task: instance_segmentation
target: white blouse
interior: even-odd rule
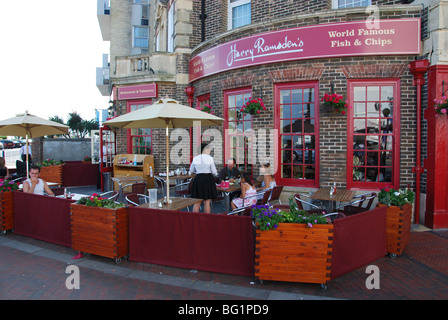
[[[218,174],[213,159],[210,155],[206,154],[200,154],[194,157],[189,169],[190,173],[203,174],[208,173],[212,173],[215,177]]]

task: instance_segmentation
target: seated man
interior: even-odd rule
[[[30,169],[29,176],[30,174],[30,178],[29,178],[23,182],[23,192],[44,195],[44,191],[48,194],[53,196],[55,195],[54,193],[49,187],[45,181],[39,178],[40,172],[40,168],[37,166],[33,165]]]
[[[235,166],[236,162],[234,158],[230,158],[227,162],[227,166],[220,170],[219,174],[219,178],[220,182],[223,181],[229,180],[230,182],[234,182],[234,180],[239,178],[240,174],[239,170]]]

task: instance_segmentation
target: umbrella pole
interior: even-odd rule
[[[167,154],[166,165],[167,183],[167,187],[166,185],[167,191],[167,205],[168,205],[170,201],[170,197],[169,190],[170,192],[169,176],[169,136],[169,128],[168,123],[169,125],[169,120],[166,120],[166,150]]]
[[[28,134],[26,134],[26,164],[25,162],[26,168],[26,179],[30,178],[29,177],[29,167],[28,162],[29,160],[28,155],[29,157],[28,152],[28,147],[29,149],[28,140]]]

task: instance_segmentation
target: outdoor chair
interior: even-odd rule
[[[181,183],[175,186],[175,196],[180,197],[184,197],[184,198],[191,195],[193,179],[185,179],[184,182]]]
[[[125,198],[128,204],[135,206],[137,206],[144,203],[148,203],[149,201],[149,196],[143,194],[135,193],[130,193],[126,195]]]
[[[139,182],[137,183],[133,183],[127,184],[122,187],[123,191],[126,187],[131,187],[131,192],[125,192],[125,194],[136,193],[142,194],[146,194],[147,192],[146,188],[147,186],[146,182]]]
[[[374,193],[368,194],[364,194],[356,196],[352,201],[346,204],[343,204],[337,207],[336,210],[345,214],[346,215],[352,215],[357,213],[364,212],[370,210],[374,200],[376,198],[377,194],[373,192]],[[365,202],[366,204],[367,205],[363,206]]]
[[[158,194],[161,193],[161,198],[165,197],[166,196],[165,183],[163,179],[156,177],[155,178],[155,187],[157,188],[157,192]],[[159,196],[158,198],[160,198]]]
[[[117,199],[119,192],[117,191],[110,191],[100,194],[101,197],[104,198],[115,200]]]
[[[344,213],[340,212],[334,212],[332,213],[324,214],[324,216],[329,218],[331,221],[332,222],[337,219],[342,218],[347,216]]]
[[[63,195],[64,193],[64,189],[66,188],[62,187],[50,187],[50,188],[53,192],[55,195],[56,196]]]
[[[270,204],[274,201],[278,201],[280,205],[281,203],[282,205],[280,198],[281,193],[283,189],[283,186],[276,186],[272,188],[270,198],[269,196],[268,203]]]
[[[250,216],[251,214],[251,206],[247,206],[245,207],[237,208],[225,214],[228,215],[233,215]]]
[[[325,211],[325,207],[321,201],[317,200],[311,200],[315,202],[313,204],[310,199],[310,201],[306,201],[302,199],[303,197],[308,198],[309,198],[308,196],[298,193],[297,192],[294,196],[297,206],[299,210],[304,210],[311,213],[321,213]],[[308,206],[309,208],[305,207]]]
[[[262,198],[257,200],[257,205],[263,205],[267,204],[272,192],[272,189],[269,189],[265,191],[261,191],[257,193],[257,197],[258,196],[261,194],[263,194],[263,196]]]

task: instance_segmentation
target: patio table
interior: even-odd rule
[[[331,188],[329,187],[322,187],[312,194],[310,198],[312,199],[319,200],[330,201],[330,208],[329,212],[333,212],[334,206],[335,208],[334,204],[336,201],[341,202],[348,202],[352,200],[355,195],[355,191],[349,190],[342,188],[337,188],[335,193],[331,196],[330,193]]]
[[[202,201],[204,200],[195,198],[173,197],[170,197],[171,203],[167,204],[162,204],[162,207],[159,207],[159,202],[163,202],[164,199],[158,199],[157,203],[145,203],[138,206],[138,207],[154,209],[168,210],[172,210],[177,211],[186,208]]]

